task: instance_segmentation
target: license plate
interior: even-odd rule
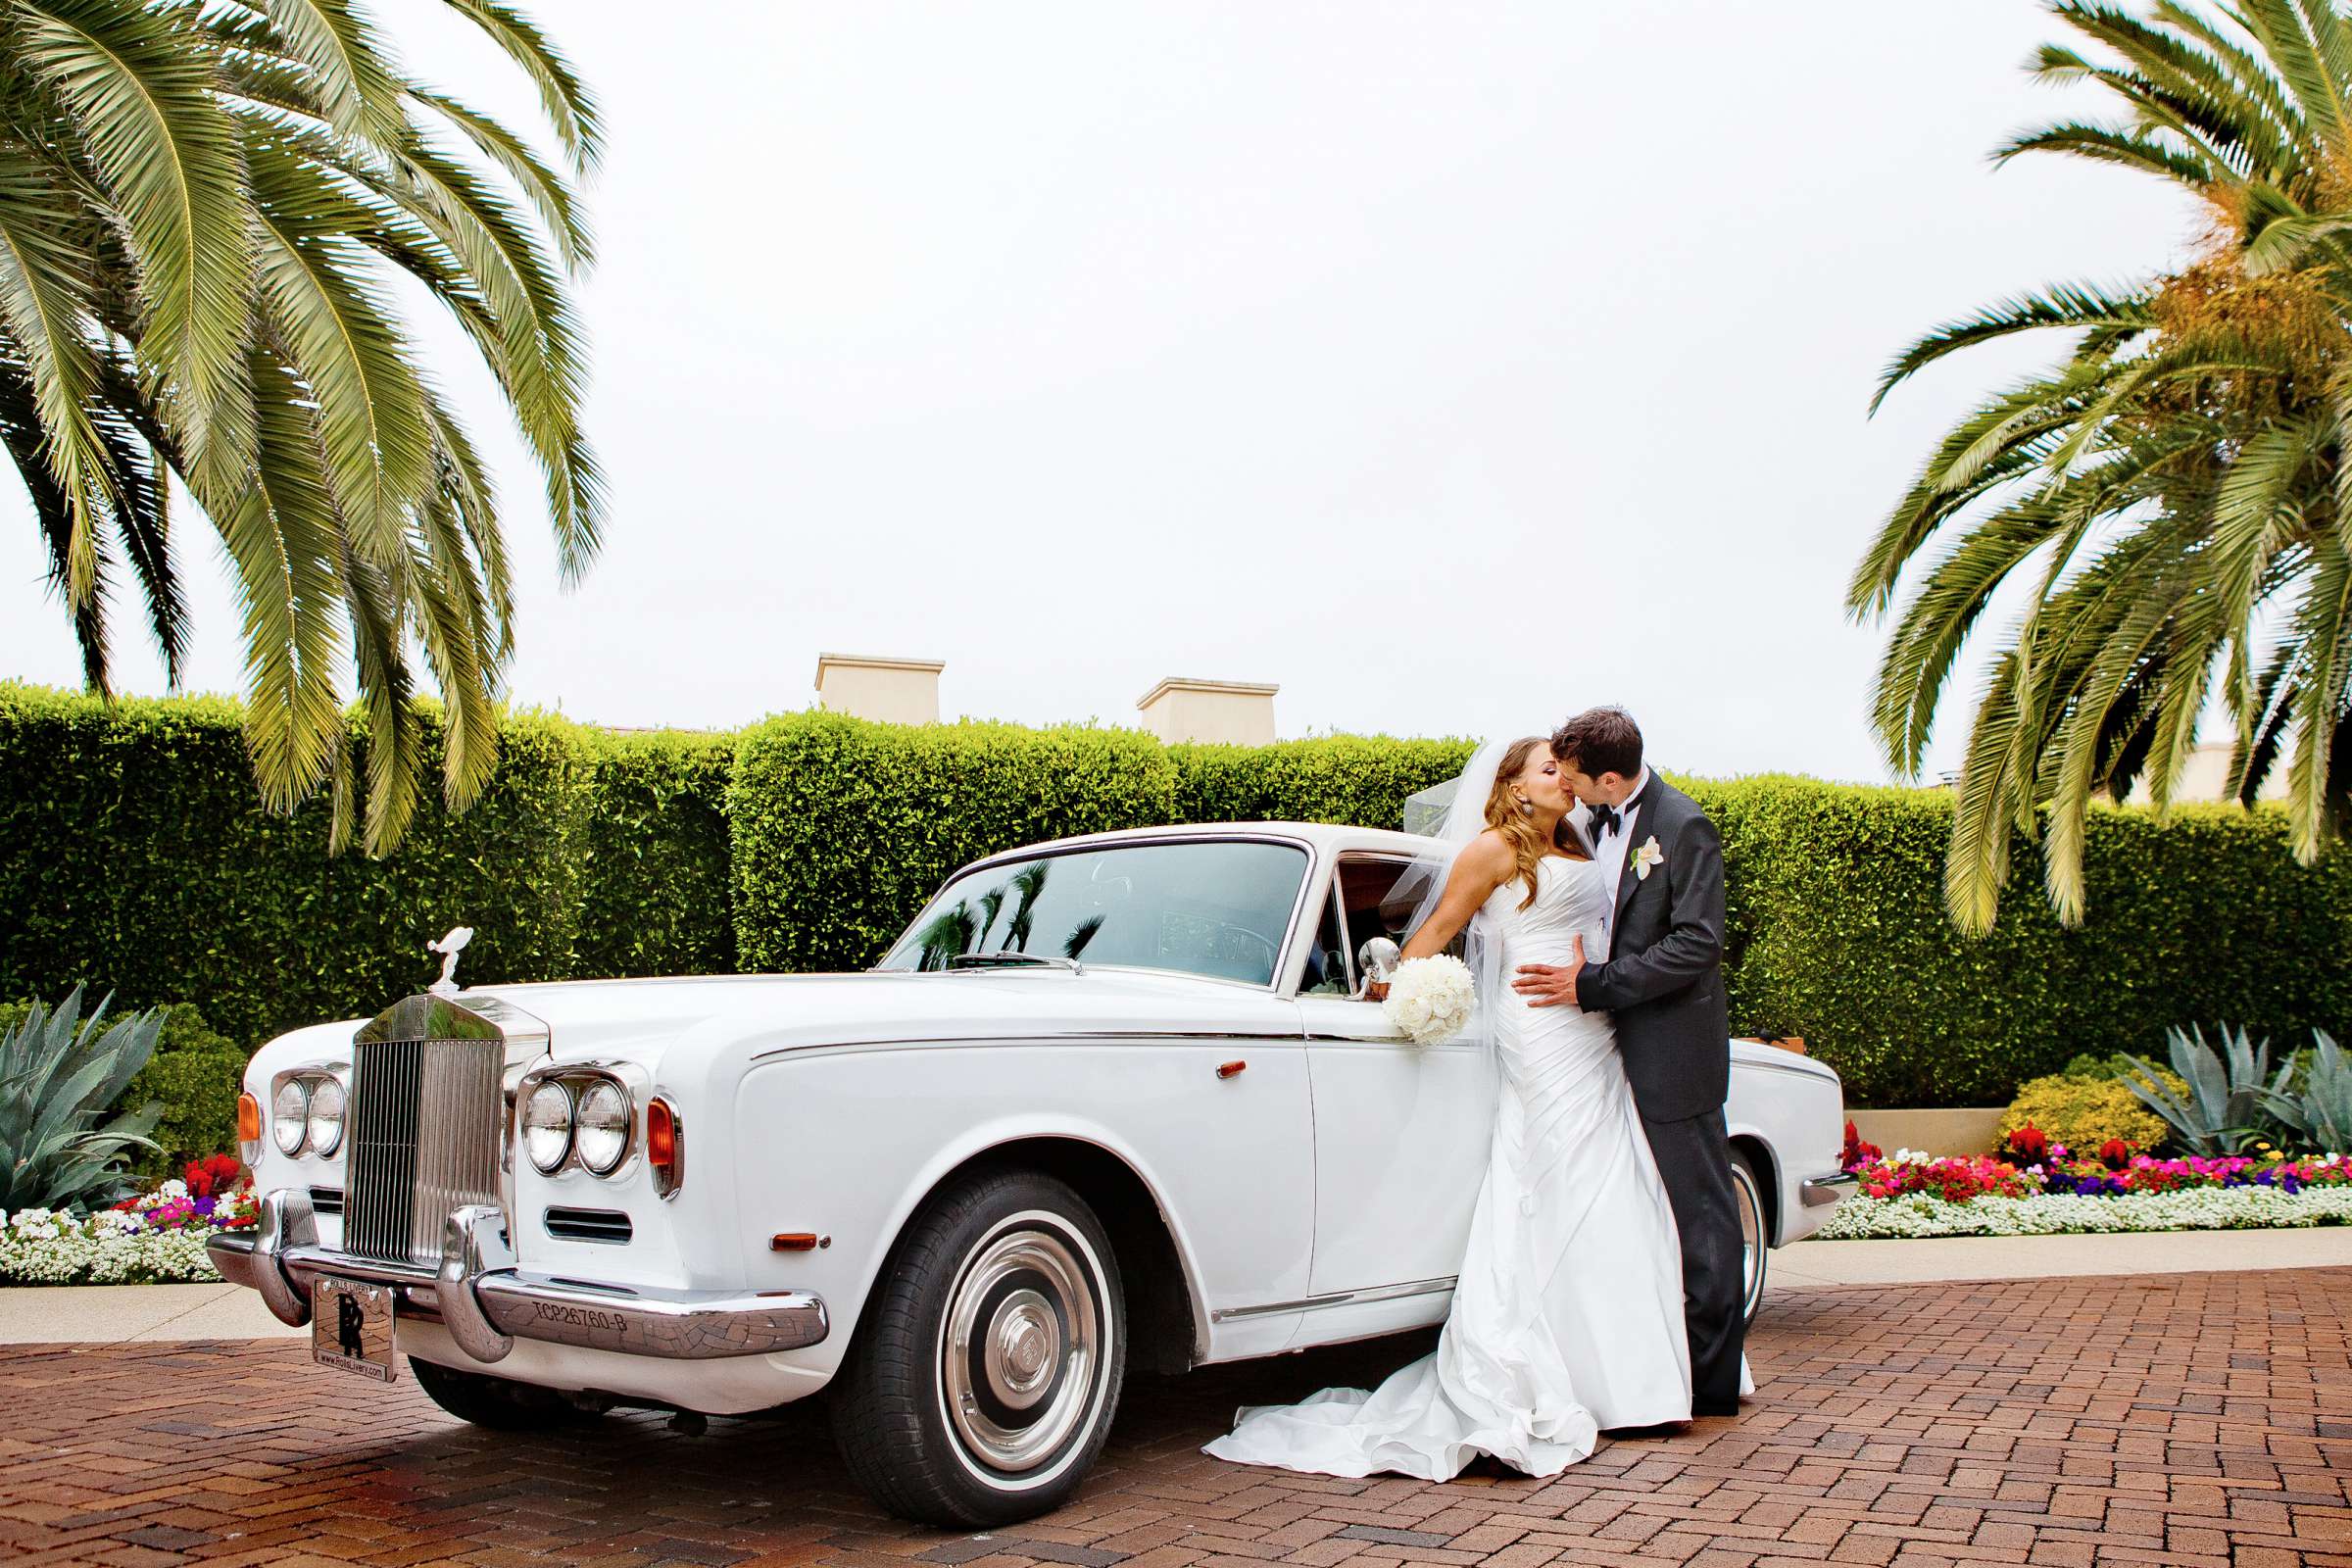
[[[390,1383],[397,1376],[396,1316],[391,1286],[321,1276],[314,1283],[313,1348],[315,1361]]]

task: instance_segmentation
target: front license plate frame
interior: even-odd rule
[[[398,1376],[397,1314],[393,1286],[331,1276],[319,1276],[314,1281],[312,1350],[316,1362],[390,1384]]]

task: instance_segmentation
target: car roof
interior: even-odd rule
[[[1279,821],[1228,821],[1129,828],[1046,841],[1002,852],[972,863],[981,864],[1051,851],[1057,852],[1074,848],[1235,838],[1301,842],[1325,858],[1343,852],[1363,850],[1419,856],[1441,847],[1441,840],[1396,830],[1337,824]]]

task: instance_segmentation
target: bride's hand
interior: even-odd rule
[[[1383,1002],[1390,992],[1390,983],[1384,980],[1366,980],[1364,995],[1366,1001]]]

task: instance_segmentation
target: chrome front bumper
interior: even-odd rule
[[[1851,1172],[1840,1172],[1835,1175],[1808,1179],[1801,1183],[1799,1191],[1802,1203],[1809,1208],[1836,1203],[1857,1184],[1857,1177]]]
[[[820,1343],[830,1330],[823,1299],[807,1292],[735,1293],[675,1291],[590,1283],[523,1272],[516,1267],[500,1211],[488,1206],[462,1206],[448,1217],[438,1268],[354,1256],[318,1246],[309,1195],[297,1189],[265,1194],[252,1234],[217,1234],[206,1243],[209,1256],[225,1281],[257,1290],[276,1318],[295,1327],[310,1321],[313,1283],[323,1275],[392,1285],[398,1314],[438,1317],[466,1355],[485,1363],[504,1358],[517,1338],[665,1359],[710,1359],[795,1349]]]

